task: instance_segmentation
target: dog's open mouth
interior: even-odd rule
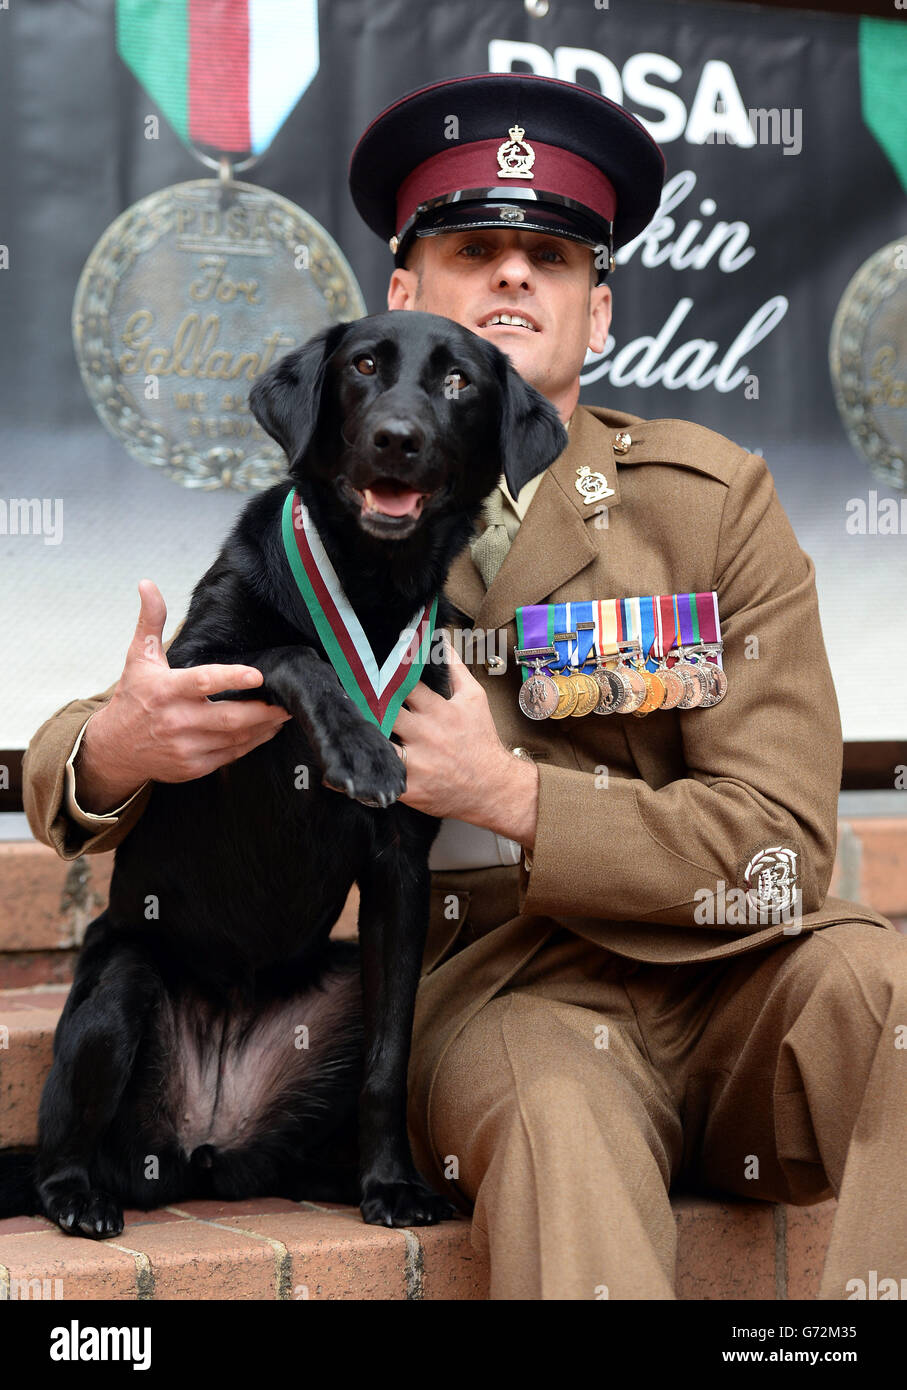
[[[419,516],[426,501],[431,494],[414,490],[406,484],[392,478],[376,479],[371,486],[361,490],[365,509],[392,517]]]
[[[408,530],[416,523],[432,493],[413,489],[410,483],[391,477],[377,477],[367,487],[357,488],[345,478],[344,487],[351,499],[358,501],[360,505],[360,518],[363,523],[372,523],[387,531]]]

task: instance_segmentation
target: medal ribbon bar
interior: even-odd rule
[[[517,659],[522,663],[524,680],[531,674],[528,649],[555,648],[556,659],[549,658],[541,669],[551,672],[587,669],[596,655],[613,654],[618,642],[638,642],[645,656],[645,668],[654,672],[660,658],[682,645],[684,649],[711,652],[717,665],[722,666],[720,625],[716,591],[518,606],[515,613],[518,638]]]

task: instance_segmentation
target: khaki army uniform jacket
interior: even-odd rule
[[[469,625],[506,632],[507,665],[473,663],[503,743],[533,756],[540,775],[535,849],[517,865],[434,874],[427,971],[444,961],[445,1009],[450,1028],[505,982],[545,936],[560,925],[622,955],[646,962],[685,962],[730,957],[842,921],[857,920],[894,930],[885,918],[864,906],[826,896],[834,861],[842,753],[840,718],[820,625],[813,562],[799,547],[764,461],[709,429],[678,420],[645,420],[609,409],[577,407],[566,448],[544,474],[502,566],[487,592],[467,547],[454,562],[445,592]],[[716,590],[728,694],[712,709],[531,721],[517,706],[522,670],[514,660],[516,606],[528,604]],[[63,707],[36,732],[25,757],[24,804],[33,833],[65,858],[114,848],[140,817],[153,788],[148,783],[119,816],[93,833],[74,822],[65,809],[65,766],[88,715],[112,694],[112,689]],[[697,922],[704,889],[719,895],[744,886],[744,869],[760,851],[793,851],[803,916],[783,921]],[[481,981],[456,972],[457,938],[469,939],[469,918],[492,926]],[[574,484],[583,465],[603,474],[614,495],[589,506]]]

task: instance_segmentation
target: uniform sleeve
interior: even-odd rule
[[[32,737],[23,759],[23,803],[29,825],[36,839],[54,849],[62,859],[71,860],[83,854],[101,853],[115,849],[137,822],[150,800],[153,783],[147,782],[119,807],[103,815],[95,815],[81,809],[78,802],[78,753],[85,728],[92,715],[108,703],[116,688],[116,682],[104,692],[71,702],[54,713]],[[163,649],[165,653],[182,627],[182,622]]]
[[[36,839],[53,848],[62,859],[71,860],[82,854],[100,853],[114,849],[138,820],[150,795],[151,784],[147,783],[122,808],[103,817],[90,817],[84,812],[73,814],[67,803],[67,791],[77,798],[75,759],[84,729],[91,716],[110,701],[116,684],[105,692],[72,702],[58,710],[40,727],[31,740],[23,759],[23,802],[29,825]]]
[[[520,908],[523,913],[656,921],[685,926],[711,925],[703,915],[704,891],[716,895],[752,884],[751,861],[770,862],[780,849],[794,870],[803,915],[817,910],[825,900],[834,863],[843,750],[839,712],[821,630],[813,563],[798,545],[765,463],[759,456],[744,455],[725,496],[711,587],[717,591],[728,693],[715,708],[678,712],[687,775],[656,789],[640,778],[610,778],[604,787],[593,772],[539,764],[538,821],[533,855],[520,868]]]

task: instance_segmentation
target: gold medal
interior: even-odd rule
[[[650,672],[640,663],[636,668],[646,684],[647,693],[643,702],[633,713],[640,718],[662,707],[666,694],[666,687],[657,673]]]
[[[601,698],[601,690],[598,683],[590,673],[582,672],[576,672],[569,678],[577,686],[578,698],[576,706],[571,713],[575,717],[580,717],[588,714],[595,710]]]
[[[549,717],[556,719],[560,719],[572,714],[578,700],[579,692],[576,686],[571,682],[570,678],[557,672],[550,677],[559,694],[558,704]]]

